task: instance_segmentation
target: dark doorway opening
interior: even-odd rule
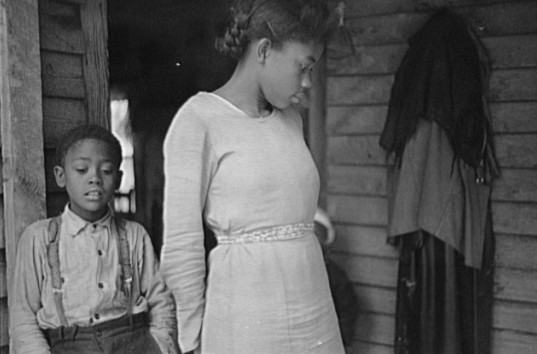
[[[111,101],[128,101],[128,121],[131,128],[129,132],[133,142],[134,192],[128,196],[135,199],[136,210],[129,209],[128,216],[143,224],[151,236],[156,250],[159,254],[162,243],[162,209],[164,178],[163,171],[162,143],[169,124],[179,107],[191,96],[199,91],[211,91],[222,85],[231,74],[234,64],[231,60],[221,56],[214,48],[214,39],[222,34],[226,25],[231,0],[108,0],[109,60]]]

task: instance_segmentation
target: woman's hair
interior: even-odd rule
[[[122,151],[121,146],[117,138],[108,130],[100,126],[92,124],[87,125],[80,125],[68,131],[60,141],[57,147],[55,157],[55,165],[64,167],[65,157],[70,148],[82,140],[91,139],[97,140],[109,145],[112,151],[114,160],[117,164],[118,168],[122,160]]]
[[[305,43],[312,41],[324,43],[332,28],[332,19],[327,5],[321,0],[235,0],[234,5],[231,9],[231,22],[223,38],[217,38],[216,45],[217,49],[224,53],[231,55],[234,59],[240,59],[251,41],[262,38],[269,38],[275,47],[280,47],[288,41],[294,41]]]

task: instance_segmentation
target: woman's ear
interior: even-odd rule
[[[258,42],[256,46],[256,57],[259,62],[264,62],[270,53],[270,50],[272,46],[272,43],[270,39],[266,38],[261,38]]]
[[[53,170],[54,171],[55,179],[57,184],[60,188],[64,188],[66,186],[65,175],[64,170],[62,166],[56,165]]]

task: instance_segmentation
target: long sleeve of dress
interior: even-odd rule
[[[149,235],[140,227],[137,232],[142,232],[141,243],[137,250],[138,263],[138,269],[137,269],[140,287],[140,295],[145,297],[148,303],[150,320],[150,331],[161,349],[162,353],[169,354],[175,354],[179,352],[177,346],[177,331],[175,305],[172,295],[162,279],[158,270],[159,265],[155,255]]]
[[[164,143],[164,167],[165,177],[164,200],[164,242],[162,251],[161,270],[165,281],[172,291],[177,305],[178,335],[181,351],[187,352],[197,348],[200,343],[200,332],[204,310],[205,282],[206,269],[204,255],[202,216],[210,180],[215,165],[209,137],[201,119],[189,110],[181,109],[175,118],[170,127]]]

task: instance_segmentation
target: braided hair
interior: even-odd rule
[[[326,4],[321,0],[236,0],[231,10],[231,21],[223,37],[216,40],[216,46],[218,50],[238,60],[242,58],[249,44],[254,40],[262,38],[268,38],[276,48],[281,48],[286,42],[293,41],[304,43],[311,41],[325,43],[331,30],[333,22]]]

